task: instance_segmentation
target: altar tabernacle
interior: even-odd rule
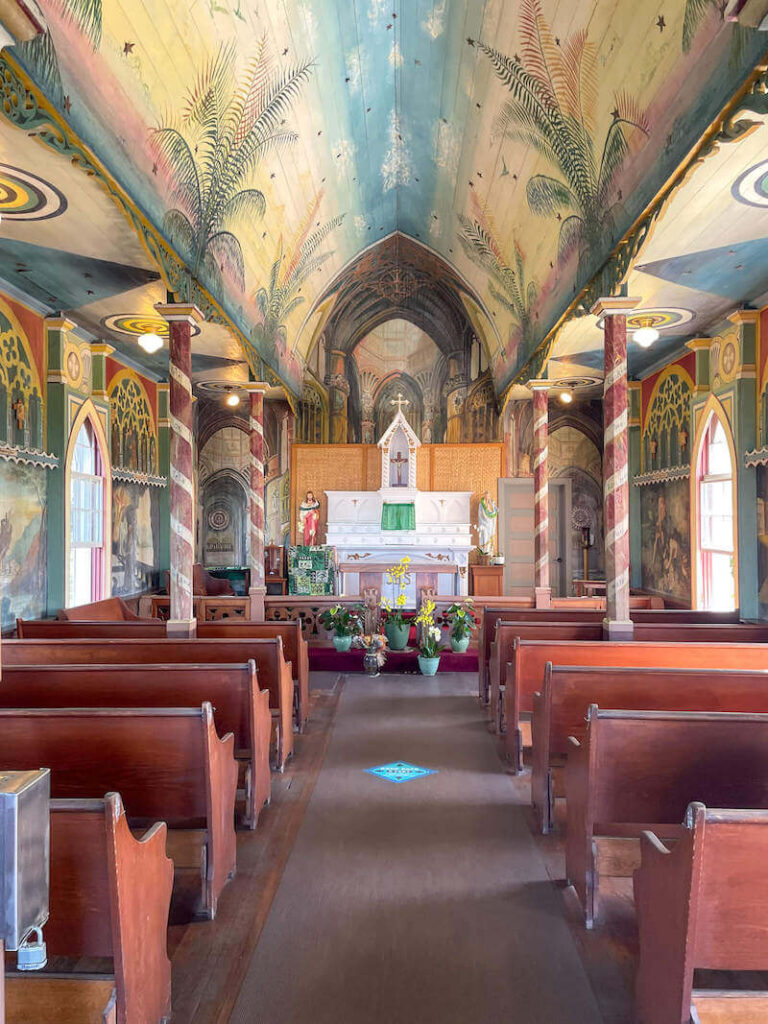
[[[381,487],[375,491],[325,491],[328,503],[327,543],[336,547],[340,573],[340,594],[361,594],[367,585],[375,585],[387,597],[386,569],[405,555],[410,556],[412,571],[406,593],[409,605],[419,604],[420,590],[427,588],[441,595],[467,594],[467,558],[473,546],[471,527],[471,491],[420,491],[416,486],[416,455],[420,442],[404,415],[400,399],[396,414],[379,442],[381,453]]]

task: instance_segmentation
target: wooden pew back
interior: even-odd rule
[[[271,725],[267,691],[260,691],[255,664],[252,659],[247,664],[83,665],[4,666],[0,683],[0,707],[57,708],[97,707],[106,708],[136,707],[155,708],[193,707],[198,709],[208,700],[214,707],[216,728],[219,735],[233,733],[236,755],[248,764],[245,781],[246,799],[245,823],[252,828],[256,827],[260,810],[269,799],[271,783],[269,761]]]
[[[270,707],[278,711],[280,724],[277,761],[280,768],[293,751],[293,689],[292,666],[284,659],[281,637],[267,639],[127,639],[113,639],[108,644],[99,639],[29,640],[10,640],[3,643],[3,665],[70,664],[161,664],[165,663],[184,664],[245,663],[252,659],[256,663],[260,687],[269,691]]]
[[[101,620],[30,620],[16,619],[16,636],[22,639],[48,639],[53,640],[85,638],[111,639],[120,638],[162,638],[167,636],[167,624],[161,620],[147,619],[105,621]]]
[[[698,801],[686,810],[684,834],[670,851],[650,831],[643,834],[641,867],[635,872],[635,899],[638,913],[640,956],[636,990],[637,1019],[642,1024],[678,1024],[689,1019],[693,1006],[702,1020],[764,1020],[768,1003],[767,992],[698,993],[692,989],[695,968],[736,971],[768,970],[768,892],[765,885],[765,864],[768,857],[768,811],[708,809]],[[718,1017],[705,1016],[705,1007],[717,1007]]]
[[[532,800],[543,832],[550,830],[552,805],[551,772],[552,766],[569,753],[569,736],[581,740],[585,734],[588,708],[594,704],[602,708],[644,711],[715,711],[768,713],[768,670],[755,671],[648,668],[595,666],[553,666],[549,662],[545,669],[543,690],[534,696],[533,735]]]
[[[518,640],[513,645],[513,658],[507,671],[505,695],[505,714],[507,726],[506,744],[508,758],[515,760],[518,752],[520,715],[532,712],[534,692],[541,690],[546,662],[564,666],[587,665],[681,668],[768,669],[768,646],[761,644],[739,643],[666,642],[584,641],[552,641]]]
[[[207,702],[200,708],[0,709],[3,766],[11,770],[40,765],[51,768],[51,793],[54,798],[86,799],[98,792],[119,791],[132,824],[164,820],[169,828],[201,831],[206,853],[203,882],[203,907],[213,917],[218,896],[235,868],[234,812],[238,770],[234,755],[234,739],[231,733],[220,740],[215,731],[212,706]]]
[[[587,729],[582,743],[573,742],[566,769],[567,818],[566,873],[582,902],[588,927],[596,917],[596,877],[594,836],[637,838],[648,828],[664,836],[677,836],[689,802],[697,799],[717,807],[768,809],[768,715],[739,713],[602,710],[593,704],[588,711]]]

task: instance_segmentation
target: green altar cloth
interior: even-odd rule
[[[382,530],[415,530],[415,508],[414,503],[390,503],[384,502],[382,510],[382,517],[381,526]]]

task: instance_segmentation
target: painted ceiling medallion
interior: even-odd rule
[[[35,175],[5,163],[0,163],[0,213],[3,219],[12,220],[41,220],[48,219],[61,215],[67,208],[67,201],[63,194],[52,184]]]
[[[750,168],[737,178],[732,187],[732,194],[736,200],[746,205],[758,207],[768,207],[768,160],[764,160]]]
[[[168,339],[168,322],[161,317],[149,315],[133,314],[117,314],[102,319],[101,326],[110,331],[137,338],[146,334],[155,334],[164,339]],[[193,336],[199,333],[200,329],[198,325],[193,325],[192,330]]]
[[[627,317],[627,332],[632,332],[644,327],[654,328],[660,331],[678,328],[694,319],[694,312],[685,308],[667,307],[658,307],[639,310]],[[602,329],[604,328],[604,318],[600,317],[597,326]]]

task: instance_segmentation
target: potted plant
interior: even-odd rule
[[[418,649],[418,661],[420,672],[424,675],[434,676],[438,670],[442,648],[440,627],[436,625],[434,616],[435,608],[435,603],[428,599],[422,606],[416,618],[416,624],[420,627]]]
[[[318,619],[328,631],[334,630],[333,642],[337,651],[342,652],[350,651],[354,637],[361,632],[362,627],[358,608],[346,608],[339,604],[323,611]]]
[[[461,653],[465,652],[469,645],[472,631],[477,628],[478,621],[475,612],[473,602],[469,599],[463,603],[454,603],[445,611],[445,616],[450,628],[450,639],[451,647],[454,652]]]
[[[402,592],[396,599],[394,607],[386,598],[382,598],[381,605],[384,622],[384,630],[390,649],[400,651],[407,647],[410,634],[411,618],[405,610],[406,595]]]
[[[356,636],[353,641],[353,646],[364,649],[364,668],[367,675],[374,677],[378,676],[386,660],[387,637],[382,634],[375,633]]]

